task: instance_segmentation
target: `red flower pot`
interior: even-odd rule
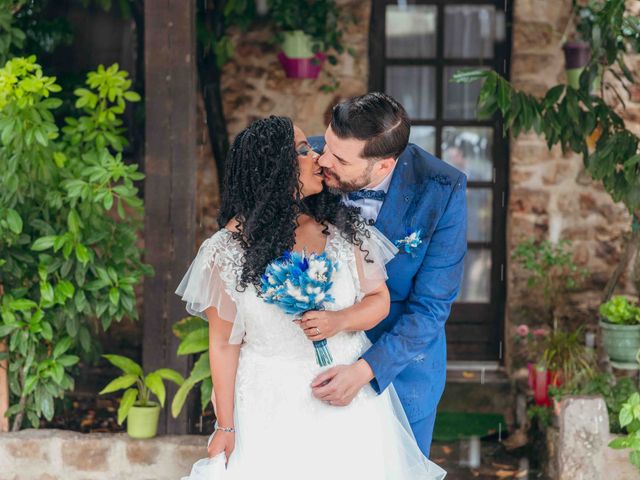
[[[318,77],[322,69],[322,65],[326,58],[326,55],[322,53],[317,53],[313,58],[289,58],[281,51],[278,55],[278,59],[283,67],[288,78],[294,78],[303,79],[307,78],[314,79]]]
[[[561,373],[557,371],[550,371],[543,367],[537,367],[533,366],[533,382],[534,400],[537,405],[546,406],[552,406],[549,396],[549,386],[560,386],[562,383]]]

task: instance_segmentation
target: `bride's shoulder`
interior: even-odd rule
[[[204,256],[208,263],[224,263],[228,262],[235,263],[240,263],[242,258],[242,250],[238,241],[233,238],[233,233],[225,227],[220,229],[205,240],[202,244],[199,250],[199,255]]]

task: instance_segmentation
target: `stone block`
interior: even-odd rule
[[[511,163],[514,165],[533,165],[547,162],[555,157],[557,152],[550,151],[543,139],[534,137],[532,140],[518,138],[513,142],[511,150]]]
[[[509,201],[510,213],[530,213],[538,215],[547,214],[550,196],[549,192],[536,189],[520,188],[514,187],[510,195]]]
[[[62,459],[65,466],[73,468],[80,471],[89,472],[95,472],[93,471],[103,472],[108,470],[108,455],[110,447],[109,442],[106,438],[94,437],[86,436],[86,438],[80,438],[64,441],[62,445]]]
[[[27,439],[25,440],[20,440],[10,441],[5,444],[5,449],[10,456],[17,459],[34,460],[41,460],[48,461],[49,457],[47,453],[43,448],[42,442],[34,439]]]
[[[558,52],[554,54],[534,53],[514,53],[512,60],[511,72],[514,78],[530,75],[540,76],[541,72],[552,70],[555,63],[557,63],[557,58]]]
[[[575,167],[574,163],[568,159],[560,159],[549,164],[545,169],[542,179],[544,185],[550,186],[559,184],[569,179],[574,177]]]
[[[148,465],[152,464],[156,461],[159,451],[159,449],[156,443],[145,441],[139,441],[131,440],[127,443],[126,450],[127,460],[133,465],[136,464]]]
[[[605,455],[609,437],[609,425],[606,405],[602,397],[579,397],[567,397],[562,400],[559,421],[560,430],[558,450],[558,480],[601,480],[606,470]]]
[[[545,21],[523,21],[518,23],[514,29],[513,36],[513,50],[517,52],[538,51],[542,50],[550,46],[555,46],[557,42],[554,33],[554,27],[549,23]]]

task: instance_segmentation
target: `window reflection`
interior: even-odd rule
[[[386,10],[386,58],[433,58],[436,54],[436,7],[425,5],[387,5]]]
[[[484,181],[489,181],[493,178],[492,155],[492,147],[493,129],[489,127],[444,127],[442,135],[442,156],[444,160],[466,173],[469,180]]]

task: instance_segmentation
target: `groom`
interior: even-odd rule
[[[343,194],[344,203],[361,208],[361,215],[398,246],[401,252],[387,265],[388,287],[392,298],[389,316],[367,334],[373,345],[353,365],[338,365],[319,375],[312,384],[313,393],[317,398],[336,406],[348,405],[362,387],[368,383],[380,394],[393,382],[420,448],[428,458],[438,403],[444,389],[446,373],[446,349],[445,324],[461,284],[466,246],[466,175],[415,145],[409,143],[410,120],[404,108],[390,96],[375,92],[347,100],[334,107],[331,122],[324,136],[309,139],[314,148],[323,152],[318,161],[323,170],[325,184],[330,189]]]

